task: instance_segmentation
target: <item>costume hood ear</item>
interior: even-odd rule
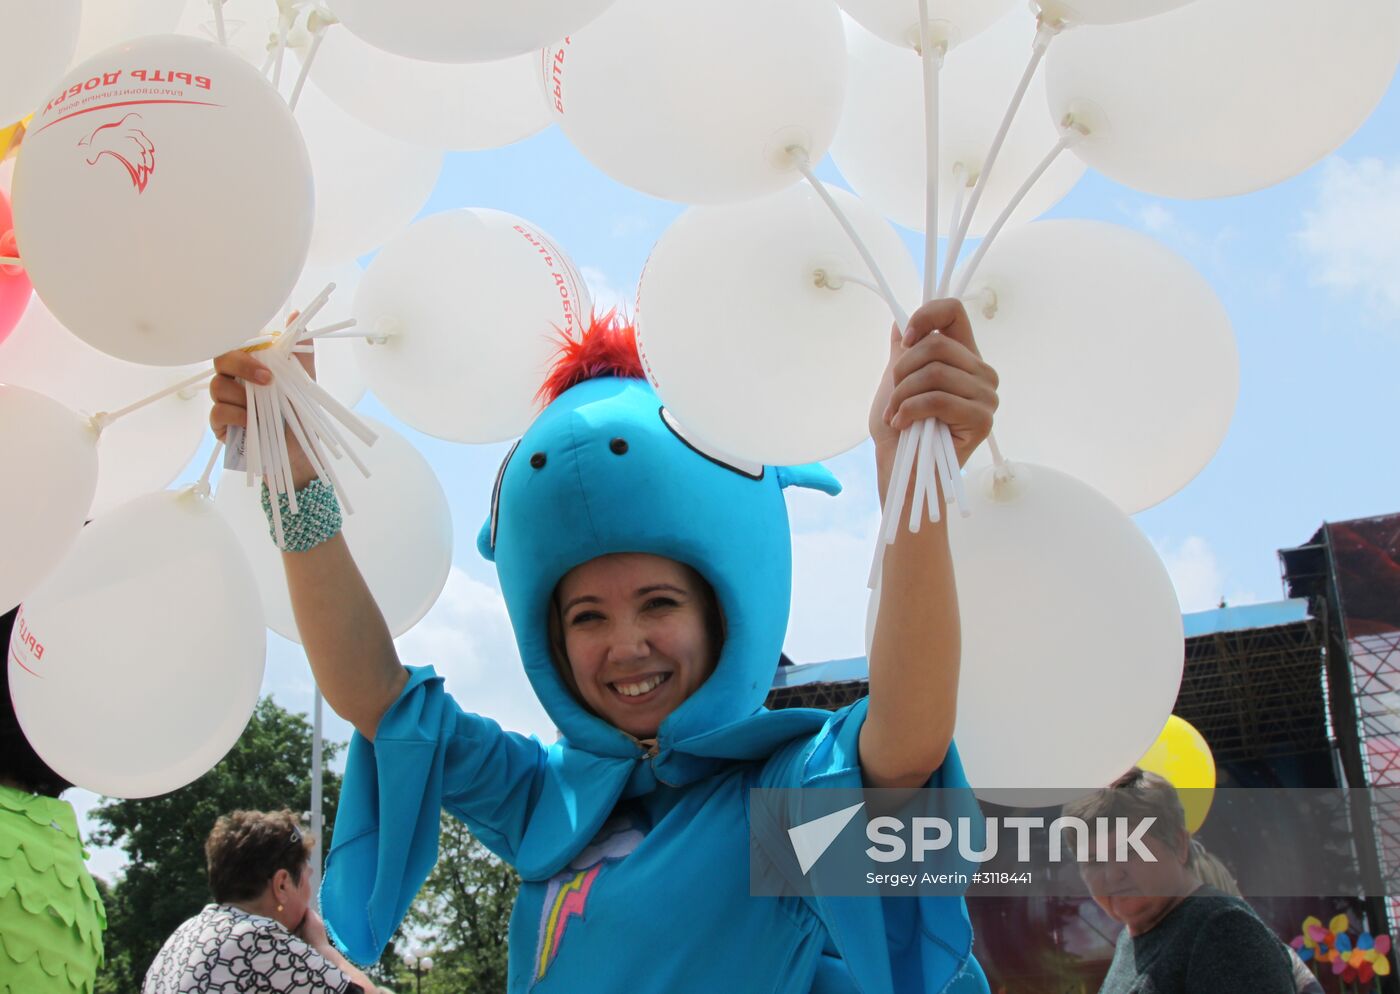
[[[778,481],[782,488],[795,487],[817,490],[834,497],[842,492],[842,486],[837,478],[822,463],[809,463],[800,465],[775,468]]]
[[[476,541],[477,548],[482,557],[489,562],[495,562],[495,553],[492,541],[492,518],[489,514],[479,531]]]

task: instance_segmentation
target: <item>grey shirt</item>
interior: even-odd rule
[[[1114,958],[1099,994],[1284,994],[1296,994],[1294,974],[1282,943],[1244,901],[1204,885],[1185,899],[1152,929],[1133,938],[1125,928],[1117,940]]]

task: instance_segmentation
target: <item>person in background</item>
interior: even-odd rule
[[[1130,848],[1126,861],[1097,862],[1080,859],[1080,872],[1095,902],[1113,919],[1124,924],[1101,994],[1296,994],[1293,972],[1281,942],[1244,901],[1202,883],[1180,800],[1173,785],[1162,776],[1134,767],[1111,784],[1065,807],[1063,813],[1095,826],[1097,818],[1125,819],[1128,832],[1147,818],[1156,818],[1141,840],[1153,859],[1145,858]],[[1110,827],[1107,852],[1117,851],[1117,831]]]
[[[301,832],[295,816],[288,810],[273,812],[235,811],[218,819],[204,846],[214,902],[178,927],[157,954],[144,980],[144,994],[379,994],[373,984],[332,946],[319,913],[312,906],[310,855],[314,840]]]
[[[1202,843],[1193,838],[1191,844],[1198,877],[1203,883],[1233,897],[1244,899],[1234,876],[1220,859],[1205,849]],[[1289,958],[1295,981],[1297,994],[1325,994],[1319,979],[1303,961],[1291,946],[1283,943],[1283,947]]]
[[[81,843],[75,811],[60,795],[72,786],[37,755],[24,735],[14,711],[8,684],[8,666],[0,666],[0,992],[58,994],[67,990],[91,994],[102,959],[106,912],[95,883],[83,863],[88,857]],[[0,615],[0,646],[8,646],[19,608]]]

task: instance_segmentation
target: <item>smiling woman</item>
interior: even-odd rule
[[[592,713],[640,740],[653,738],[665,718],[712,674],[724,639],[723,616],[712,588],[693,568],[670,559],[644,553],[622,553],[599,557],[572,569],[556,587],[549,619],[551,656],[563,679]]]

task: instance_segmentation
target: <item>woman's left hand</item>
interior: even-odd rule
[[[902,338],[897,327],[891,335],[889,364],[870,411],[869,429],[877,449],[893,451],[901,430],[931,416],[940,420],[950,431],[961,466],[990,433],[998,401],[999,378],[994,369],[980,358],[966,310],[958,299],[942,299],[929,302],[915,311]]]

